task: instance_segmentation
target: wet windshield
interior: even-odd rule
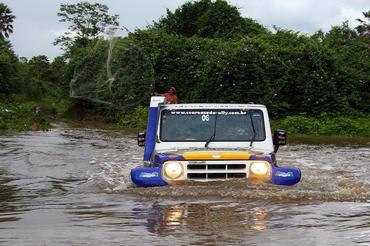
[[[212,141],[250,141],[254,138],[254,141],[264,141],[265,137],[264,122],[262,110],[250,110],[246,111],[233,109],[227,110],[205,110],[163,110],[161,114],[160,135],[161,141],[207,141],[216,133]],[[252,125],[251,119],[254,121]]]

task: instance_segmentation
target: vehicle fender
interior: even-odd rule
[[[131,178],[134,184],[145,187],[162,186],[169,185],[162,179],[161,174],[161,167],[139,167],[141,168],[136,168],[131,170]]]
[[[300,169],[296,168],[278,167],[273,167],[272,172],[272,174],[271,183],[279,185],[293,185],[299,182],[301,178],[301,173]]]

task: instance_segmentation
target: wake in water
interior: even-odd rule
[[[292,201],[370,201],[370,183],[367,176],[370,171],[369,165],[365,165],[366,160],[370,159],[370,148],[298,145],[283,147],[278,154],[278,162],[281,166],[292,165],[299,167],[302,172],[302,179],[300,183],[291,187],[260,183],[253,183],[242,180],[207,182],[189,182],[183,185],[152,188],[135,187],[132,183],[129,175],[132,168],[139,166],[142,161],[142,150],[132,147],[115,156],[106,155],[96,158],[91,161],[100,166],[100,172],[91,175],[89,179],[94,180],[102,190],[149,197],[184,198],[188,199],[227,198],[253,200]],[[136,144],[132,140],[132,145]]]
[[[133,185],[131,181],[130,174],[130,169],[135,167],[138,165],[136,164],[122,164],[128,160],[117,155],[108,155],[107,153],[102,156],[103,157],[91,159],[90,164],[94,165],[95,164],[100,166],[100,172],[88,174],[89,177],[88,182],[92,182],[102,189],[107,192],[120,191],[125,190],[129,187]],[[126,167],[123,169],[123,165]]]

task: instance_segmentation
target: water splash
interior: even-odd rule
[[[105,162],[105,171],[102,175],[108,179],[106,181],[109,186],[110,191],[125,193],[136,195],[149,197],[182,198],[229,198],[247,200],[292,201],[366,201],[370,200],[370,183],[366,175],[370,171],[368,166],[363,165],[363,160],[370,157],[370,152],[368,148],[359,148],[359,149],[330,146],[318,146],[297,145],[287,147],[281,150],[279,157],[279,163],[283,166],[297,166],[302,170],[303,176],[300,183],[291,187],[260,183],[253,183],[242,180],[212,182],[208,183],[198,182],[189,182],[184,185],[152,188],[142,188],[133,186],[129,176],[129,172],[135,165],[120,165],[119,163],[131,162],[123,159],[118,162]],[[117,178],[118,173],[122,174]],[[120,182],[125,185],[119,185]]]
[[[133,186],[130,175],[130,171],[131,169],[141,165],[142,161],[142,150],[136,146],[135,140],[131,138],[122,139],[122,145],[117,147],[120,151],[117,152],[116,148],[108,150],[105,150],[105,153],[101,155],[93,157],[89,162],[89,164],[95,166],[94,172],[88,171],[87,173],[88,179],[88,183],[96,185],[100,190],[107,192],[111,192],[122,191],[127,189]]]

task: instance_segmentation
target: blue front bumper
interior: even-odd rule
[[[131,179],[136,185],[145,187],[162,186],[169,185],[162,177],[161,166],[159,167],[150,167],[136,168],[131,170]],[[272,175],[270,183],[278,185],[293,185],[299,182],[301,178],[301,171],[296,168],[290,168],[272,167]]]

